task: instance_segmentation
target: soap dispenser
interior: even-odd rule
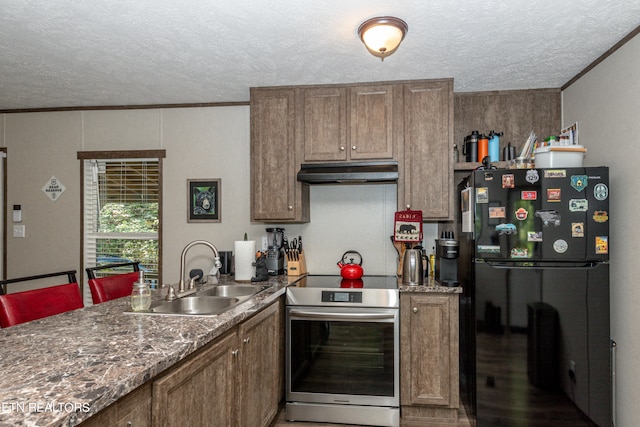
[[[144,272],[140,270],[139,275],[139,281],[134,282],[131,297],[131,307],[133,311],[145,311],[149,310],[151,303],[151,292],[150,288],[149,283],[145,281],[144,276]]]

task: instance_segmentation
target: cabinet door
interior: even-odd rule
[[[400,174],[398,185],[398,209],[404,209],[408,207],[414,210],[423,210],[423,220],[442,220],[451,219],[453,214],[453,88],[451,80],[439,81],[403,84],[404,112],[404,129],[403,134],[404,142],[399,164]]]
[[[349,130],[349,158],[353,160],[380,159],[394,159],[394,85],[364,85],[350,88],[350,100],[349,107],[350,115]]]
[[[129,427],[147,427],[151,426],[151,390],[150,383],[146,383],[123,397],[111,405],[80,424],[84,427],[101,427],[106,426]]]
[[[186,360],[176,368],[171,369],[169,373],[153,383],[152,398],[154,426],[229,426],[234,425],[236,388],[235,381],[237,366],[237,333],[233,332],[225,337],[214,342]]]
[[[140,427],[151,426],[151,383],[146,383],[123,398],[118,401],[118,414],[117,427]]]
[[[269,426],[277,413],[279,403],[282,397],[280,384],[282,372],[281,367],[283,360],[280,351],[280,336],[282,329],[280,322],[280,304],[276,302],[239,326],[239,334],[240,338],[241,382],[239,397],[238,413],[239,427],[252,427]]]
[[[300,90],[300,109],[298,113],[301,131],[299,133],[300,143],[304,145],[304,161],[339,161],[347,159],[346,105],[347,105],[346,88],[323,87],[321,88],[306,88]]]
[[[448,294],[406,293],[401,295],[401,405],[426,405],[453,408],[458,408],[458,294]]]
[[[297,167],[295,145],[295,89],[263,89],[251,88],[251,146],[250,155],[251,167],[252,219],[258,221],[308,221],[308,209],[303,209],[306,190],[306,202],[308,206],[308,186],[302,184],[296,180]]]

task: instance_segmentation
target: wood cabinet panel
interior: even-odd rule
[[[516,149],[518,156],[530,132],[534,131],[540,140],[552,135],[557,135],[561,126],[561,94],[560,89],[535,89],[527,90],[456,93],[454,97],[455,108],[454,139],[459,148],[460,161],[464,162],[462,151],[465,136],[469,135],[474,129],[487,135],[490,130],[505,133],[500,139],[501,147],[506,146],[507,142],[511,142]]]
[[[306,88],[299,91],[302,98],[300,102],[301,109],[298,113],[301,120],[299,135],[300,139],[299,143],[304,146],[304,161],[340,161],[347,160],[347,119],[346,115],[347,103],[347,87],[320,87],[318,88]]]
[[[235,425],[235,411],[237,355],[237,334],[235,331],[205,347],[173,369],[164,376],[153,383],[153,426],[202,425],[230,426]]]
[[[458,294],[406,293],[401,295],[401,405],[403,409],[403,417],[416,419],[422,417],[427,418],[435,416],[441,419],[457,420],[457,410],[459,406],[458,329]]]
[[[295,133],[295,89],[258,89],[252,88],[251,93],[251,148],[250,152],[251,170],[251,216],[254,221],[308,222],[308,187],[295,179],[299,164],[296,160]]]
[[[355,86],[350,89],[350,118],[349,127],[350,131],[349,142],[349,158],[353,160],[388,159],[394,159],[394,85],[373,85]]]
[[[279,303],[276,302],[241,325],[239,329],[240,345],[241,380],[237,418],[241,427],[252,427],[269,426],[277,413],[279,403],[282,396],[280,386],[283,360],[280,351],[281,326],[280,319],[281,315]]]
[[[147,383],[139,387],[111,405],[80,424],[84,427],[101,427],[106,426],[129,427],[147,427],[151,426],[151,384]]]
[[[452,127],[453,123],[453,84],[452,79],[403,84],[404,121],[403,132],[403,149],[400,156],[400,177],[398,185],[398,209],[423,210],[423,220],[446,220],[452,218],[453,152]]]

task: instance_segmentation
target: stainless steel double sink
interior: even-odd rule
[[[153,303],[148,311],[136,312],[134,314],[189,316],[211,316],[220,314],[245,301],[269,287],[265,286],[249,284],[226,284],[222,285],[206,286],[192,294],[170,301],[161,300]]]

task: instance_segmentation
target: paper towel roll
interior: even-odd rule
[[[235,241],[234,244],[235,272],[235,281],[250,281],[255,275],[255,267],[252,265],[255,261],[255,241]]]

